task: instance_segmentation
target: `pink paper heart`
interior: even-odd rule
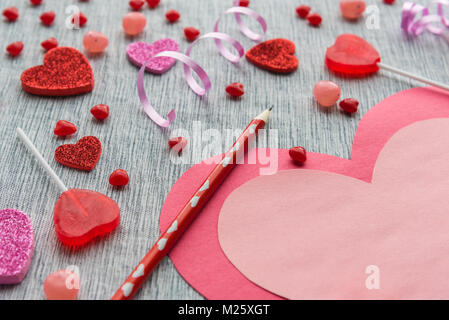
[[[11,209],[0,210],[0,284],[13,284],[20,283],[24,278],[30,266],[34,250],[34,233],[31,221],[27,215],[19,210]]]
[[[162,74],[169,70],[175,63],[177,61],[175,59],[167,57],[159,57],[149,61],[152,57],[159,53],[163,51],[179,51],[179,44],[175,40],[168,38],[165,39],[161,39],[151,44],[144,42],[133,42],[127,46],[126,51],[128,58],[132,63],[139,67],[141,67],[144,63],[148,61],[145,70],[151,73]]]
[[[368,183],[348,176],[323,171],[307,170],[292,170],[282,171],[274,175],[255,178],[234,191],[225,202],[221,210],[218,227],[219,239],[222,248],[229,259],[249,280],[270,291],[290,299],[449,299],[449,165],[449,134],[449,118],[420,121],[401,130],[390,139],[377,159],[372,181]],[[374,278],[369,278],[366,271],[379,270],[379,286],[373,289]]]
[[[279,299],[280,297],[260,287],[247,279],[225,256],[218,241],[218,216],[223,203],[233,190],[259,175],[259,169],[267,166],[259,164],[253,165],[244,164],[237,167],[220,188],[170,253],[170,257],[177,269],[187,282],[208,299]],[[372,108],[362,119],[355,135],[350,160],[322,154],[308,152],[308,160],[300,169],[305,170],[321,170],[353,177],[366,182],[370,182],[377,157],[387,141],[401,128],[422,120],[449,116],[449,95],[442,91],[425,88],[416,88],[400,92],[387,98]],[[209,173],[214,165],[202,163],[194,166],[185,173],[175,184],[167,197],[161,212],[160,227],[163,230],[168,227],[179,209],[186,203],[193,192]],[[288,149],[271,149],[279,152],[278,166],[279,170],[298,169],[288,156]]]

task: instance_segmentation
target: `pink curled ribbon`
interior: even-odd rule
[[[440,35],[444,32],[446,28],[449,28],[449,20],[444,15],[444,6],[449,6],[449,0],[438,0],[433,2],[435,3],[437,8],[437,14],[431,14],[429,8],[423,6],[412,2],[405,2],[402,9],[401,29],[408,35],[417,36],[426,30],[436,35]],[[434,23],[440,23],[440,26],[434,25]]]
[[[149,101],[144,88],[144,81],[145,68],[148,62],[159,57],[169,57],[174,59],[183,63],[184,67],[184,76],[187,83],[192,90],[199,96],[203,96],[211,89],[211,81],[204,69],[190,57],[191,50],[196,43],[203,39],[210,38],[214,39],[219,52],[224,58],[233,63],[238,63],[244,55],[245,51],[242,45],[235,39],[227,34],[218,32],[218,27],[220,19],[218,19],[214,28],[214,32],[207,33],[194,41],[187,49],[185,54],[174,51],[164,51],[159,53],[143,64],[139,71],[137,81],[137,88],[139,99],[144,110],[148,117],[161,127],[167,127],[175,120],[176,116],[174,109],[169,112],[166,119],[159,115]],[[267,29],[267,25],[265,21],[258,13],[251,9],[239,6],[233,7],[225,11],[222,15],[234,13],[239,29],[245,36],[254,41],[261,41]],[[257,34],[248,28],[241,19],[240,14],[246,15],[255,19],[259,24],[263,30],[263,34]],[[238,55],[234,54],[223,45],[223,41],[228,43],[237,51]],[[192,74],[192,70],[197,74],[203,85],[202,87],[194,78]],[[239,0],[235,0],[235,4],[239,3]]]

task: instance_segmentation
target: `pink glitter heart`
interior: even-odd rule
[[[34,233],[31,221],[25,213],[14,209],[5,209],[0,211],[0,284],[13,284],[20,283],[24,278],[29,268],[32,258],[34,250]]]
[[[179,51],[179,45],[176,41],[172,39],[167,38],[165,39],[161,39],[151,44],[144,42],[134,42],[128,45],[126,49],[127,55],[129,60],[134,64],[140,67],[149,60],[155,55],[163,51]],[[175,63],[175,59],[167,57],[159,57],[149,62],[148,62],[145,69],[151,73],[160,74],[164,73],[170,69]]]

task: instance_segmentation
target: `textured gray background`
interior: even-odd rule
[[[149,120],[140,108],[135,85],[138,70],[127,61],[125,48],[133,39],[125,36],[121,27],[121,18],[129,9],[127,0],[92,0],[86,3],[66,0],[45,0],[40,7],[32,7],[27,0],[1,0],[1,10],[11,5],[19,7],[20,17],[16,23],[0,22],[1,46],[14,41],[23,41],[25,45],[22,56],[12,59],[5,54],[0,56],[0,169],[0,208],[16,208],[28,213],[33,222],[36,234],[35,256],[27,276],[20,285],[0,286],[0,299],[44,299],[42,285],[47,275],[70,264],[80,267],[82,282],[81,299],[108,299],[120,285],[126,276],[158,237],[158,217],[165,198],[173,184],[191,165],[174,165],[168,157],[166,133]],[[269,27],[266,39],[284,37],[296,42],[300,68],[289,76],[275,75],[256,68],[243,61],[239,68],[224,60],[217,52],[212,40],[201,42],[193,51],[192,55],[210,75],[213,86],[206,99],[201,100],[185,84],[180,63],[164,76],[145,75],[146,90],[151,90],[151,100],[163,116],[174,106],[178,118],[172,127],[190,130],[194,120],[200,120],[205,128],[215,128],[220,130],[244,127],[251,118],[270,104],[276,107],[269,127],[279,130],[279,147],[288,148],[294,145],[303,145],[310,151],[349,158],[353,137],[360,119],[371,107],[389,95],[420,84],[383,72],[366,79],[342,79],[328,73],[323,63],[325,50],[339,34],[347,32],[359,34],[374,44],[382,54],[383,62],[447,83],[449,66],[447,39],[426,34],[417,39],[407,40],[401,34],[399,26],[402,0],[392,6],[384,5],[381,0],[369,0],[367,4],[376,4],[380,11],[380,30],[367,30],[364,20],[352,24],[340,17],[337,0],[252,0],[250,6],[266,18]],[[64,248],[56,238],[53,226],[52,210],[60,192],[16,138],[15,129],[20,125],[68,186],[91,189],[104,193],[117,201],[122,211],[122,219],[118,230],[103,240],[76,251]],[[89,58],[94,70],[96,86],[92,93],[76,97],[44,98],[28,95],[20,89],[20,73],[27,68],[41,63],[43,56],[40,42],[54,35],[64,45],[82,49],[82,37],[87,30],[97,30],[106,34],[111,41],[105,55]],[[217,16],[231,5],[231,0],[164,0],[156,10],[142,10],[148,19],[147,30],[135,39],[152,42],[163,37],[171,37],[179,41],[183,51],[188,47],[182,31],[185,26],[195,26],[205,33],[211,31]],[[63,143],[73,143],[84,135],[97,135],[102,142],[104,151],[96,168],[90,173],[69,169],[56,163],[53,157],[54,148]],[[178,274],[169,260],[165,259],[136,297],[140,299],[194,299],[201,298]],[[351,117],[334,108],[328,112],[318,108],[312,97],[313,84],[322,79],[336,80],[341,86],[343,97],[355,97],[361,102],[360,111]],[[324,17],[321,28],[310,28],[305,21],[297,19],[294,8],[302,2],[310,5]],[[75,3],[89,18],[88,24],[80,30],[65,29],[66,7]],[[52,133],[55,123],[61,119],[72,121],[79,127],[77,135],[66,140],[57,139]],[[131,182],[123,191],[113,190],[108,183],[108,175],[117,168],[125,168],[130,174]],[[101,102],[111,106],[111,117],[103,123],[95,122],[88,111],[92,106]],[[245,84],[246,93],[242,100],[227,99],[223,88],[235,80]],[[223,19],[221,30],[238,38],[247,50],[253,45],[238,32],[231,15]],[[54,10],[57,16],[54,25],[48,28],[41,25],[38,16],[46,10]],[[164,13],[171,8],[177,8],[182,16],[178,23],[170,25],[165,22]]]

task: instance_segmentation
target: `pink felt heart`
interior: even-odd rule
[[[350,75],[363,75],[373,73],[379,70],[378,64],[381,60],[380,56],[376,49],[368,42],[357,35],[349,34],[345,34],[338,36],[334,44],[326,50],[325,63],[329,69],[335,72]]]
[[[229,259],[247,278],[270,291],[290,299],[449,299],[449,196],[449,149],[444,147],[449,145],[449,118],[441,118],[418,122],[401,130],[391,138],[378,157],[371,182],[369,183],[347,176],[322,171],[304,170],[288,170],[269,176],[262,176],[250,181],[233,192],[225,202],[221,210],[218,227],[219,239],[222,248]],[[375,269],[377,280],[368,276]]]
[[[34,250],[34,233],[31,221],[25,213],[14,209],[5,209],[0,211],[0,284],[13,284],[20,283],[24,278],[29,268],[32,258]]]
[[[170,257],[180,274],[197,290],[209,299],[279,299],[279,297],[248,280],[225,256],[218,241],[217,225],[219,213],[224,202],[233,190],[259,175],[261,168],[265,168],[266,164],[240,164],[223,184],[170,253]],[[448,117],[449,113],[447,106],[449,102],[449,95],[442,91],[425,88],[417,88],[401,92],[385,99],[370,110],[361,120],[355,136],[350,160],[327,155],[309,152],[307,161],[300,170],[321,170],[355,178],[370,183],[376,159],[387,141],[400,129],[418,121],[435,118]],[[213,164],[200,163],[192,167],[175,183],[165,202],[161,212],[160,225],[161,230],[169,227],[172,219],[188,200],[191,195],[212,169]],[[289,156],[288,149],[271,149],[270,152],[278,151],[278,170],[298,169]],[[324,198],[331,191],[323,187],[322,193]]]
[[[172,39],[167,38],[165,39],[161,39],[151,44],[144,42],[133,42],[127,46],[126,51],[128,58],[132,63],[140,67],[146,62],[148,62],[146,66],[145,70],[151,73],[160,74],[164,73],[170,69],[175,63],[175,59],[167,57],[159,57],[154,59],[150,61],[155,55],[163,51],[179,51],[179,45],[176,41]]]

